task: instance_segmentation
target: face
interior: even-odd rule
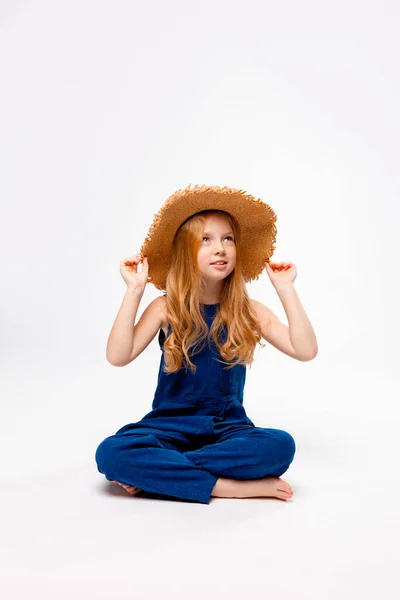
[[[223,279],[233,271],[236,261],[236,245],[234,235],[229,222],[219,215],[213,215],[207,218],[204,228],[201,246],[198,255],[198,263],[202,276],[207,280],[216,282]],[[214,266],[211,264],[221,260],[227,263],[223,266]]]

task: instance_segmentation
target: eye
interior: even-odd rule
[[[233,242],[233,237],[231,236],[226,236],[225,239],[231,239]],[[209,237],[205,236],[204,235],[203,240],[206,239],[210,239]]]

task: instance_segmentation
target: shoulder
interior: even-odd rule
[[[154,300],[155,305],[159,312],[163,329],[166,329],[167,322],[166,315],[166,297],[167,296],[163,295],[158,297]]]
[[[254,312],[256,316],[257,321],[261,328],[261,334],[263,338],[270,342],[271,342],[271,333],[274,329],[275,333],[279,329],[280,331],[285,330],[286,334],[288,331],[288,327],[283,324],[275,313],[267,306],[261,302],[254,299],[250,299],[250,305]]]
[[[166,307],[166,297],[164,296],[159,296],[153,300],[152,303],[156,309],[160,311],[161,313],[165,313]]]
[[[250,305],[257,317],[258,322],[261,323],[267,320],[269,320],[275,316],[273,312],[267,306],[260,302],[254,299],[250,299]]]
[[[261,329],[261,336],[273,346],[285,354],[298,360],[302,360],[294,349],[291,341],[289,327],[279,319],[275,313],[261,302],[254,300],[250,300],[251,305],[254,309]]]
[[[164,325],[165,319],[165,310],[166,302],[164,296],[160,296],[155,298],[148,304],[143,312],[142,316],[146,321],[153,322],[157,321],[160,327]]]
[[[167,306],[166,305],[166,296],[164,295],[160,295],[162,296],[159,296],[153,301],[156,302],[158,306],[163,307]]]

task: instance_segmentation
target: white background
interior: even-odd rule
[[[0,2],[1,391],[0,440],[1,464],[1,590],[5,598],[111,599],[134,598],[241,598],[245,595],[313,600],[398,598],[399,390],[399,60],[399,9],[396,2],[181,2],[73,1]],[[155,214],[172,192],[191,183],[237,187],[269,203],[278,215],[275,261],[293,261],[299,273],[294,285],[316,333],[320,353],[312,362],[297,362],[269,345],[257,351],[245,387],[245,409],[256,425],[289,430],[298,445],[294,461],[283,477],[293,487],[294,497],[286,502],[270,498],[236,499],[212,498],[209,505],[128,496],[98,473],[93,455],[99,443],[125,424],[138,420],[151,409],[161,353],[156,338],[137,360],[124,368],[112,367],[104,358],[107,338],[127,287],[119,273],[119,261],[138,252]],[[284,310],[266,272],[247,286],[250,296],[268,305],[286,323]],[[148,283],[136,318],[160,291]]]

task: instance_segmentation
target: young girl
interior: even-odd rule
[[[107,360],[116,367],[129,364],[147,347],[157,334],[162,353],[152,410],[139,421],[126,425],[100,443],[95,456],[98,469],[108,480],[120,485],[130,494],[146,493],[159,498],[171,498],[208,504],[211,496],[236,498],[270,497],[286,500],[294,495],[291,486],[280,478],[292,462],[296,447],[293,437],[285,430],[256,427],[247,415],[242,404],[247,365],[251,365],[256,344],[263,338],[284,353],[300,361],[309,361],[317,355],[317,342],[311,325],[293,287],[297,269],[290,263],[269,263],[276,237],[275,214],[267,204],[234,188],[188,186],[172,195],[156,215],[140,253],[121,262],[120,272],[128,288],[108,339]],[[249,298],[244,282],[257,278],[265,268],[288,316],[289,327],[283,324],[272,311],[260,302]],[[141,297],[149,279],[158,289],[167,291],[147,305],[137,324],[134,323]]]

